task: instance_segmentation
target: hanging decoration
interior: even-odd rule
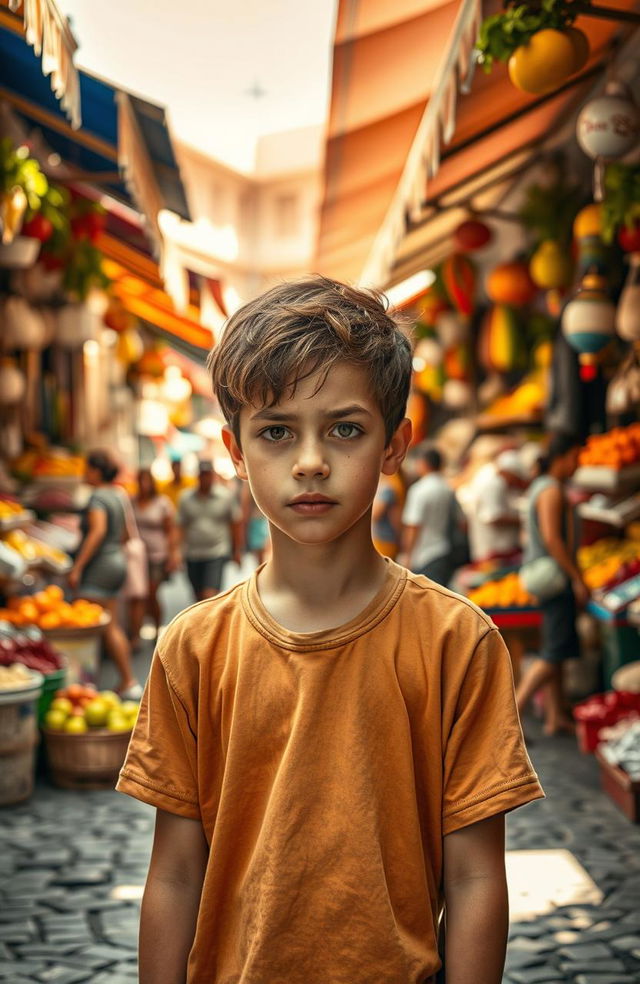
[[[630,255],[629,260],[630,267],[628,276],[618,302],[615,324],[616,330],[621,338],[636,345],[640,345],[640,252],[635,252]]]
[[[584,152],[593,159],[614,160],[623,156],[636,145],[640,137],[640,111],[634,102],[628,89],[621,81],[611,80],[605,86],[604,94],[596,97],[585,104],[579,114],[577,121],[576,134],[578,143]]]
[[[585,381],[593,381],[597,372],[598,353],[609,343],[614,334],[615,329],[616,309],[606,291],[606,280],[596,273],[588,273],[584,277],[575,297],[565,306],[562,318],[562,330],[569,344],[579,355],[581,378]]]
[[[499,304],[489,309],[482,322],[479,336],[478,355],[480,363],[487,372],[509,372],[522,366],[522,335],[516,314],[513,308],[503,304]]]
[[[456,250],[462,253],[473,252],[481,249],[489,243],[492,239],[492,231],[485,223],[474,218],[463,221],[454,232],[453,237]]]
[[[623,251],[629,253],[633,253],[640,252],[640,221],[637,221],[630,227],[623,225],[618,232],[618,242]]]
[[[0,326],[3,346],[7,349],[28,350],[39,350],[51,341],[47,324],[40,311],[29,304],[24,298],[17,296],[9,296],[5,300],[1,310],[0,319]]]
[[[474,307],[474,295],[476,280],[476,274],[474,265],[468,257],[461,253],[454,253],[443,261],[437,272],[446,293],[447,297],[451,304],[460,314],[468,316],[472,314]]]
[[[540,288],[548,290],[568,287],[571,283],[573,272],[573,261],[567,250],[562,248],[558,241],[550,239],[542,242],[533,255],[530,262],[529,269],[533,282]]]
[[[486,289],[489,297],[496,305],[507,305],[515,307],[526,306],[533,298],[538,290],[530,275],[527,264],[521,261],[514,261],[501,264],[492,270],[487,279]]]
[[[582,69],[588,60],[590,51],[586,34],[572,25],[578,15],[577,5],[566,0],[547,0],[543,3],[507,3],[506,9],[485,19],[482,24],[476,46],[477,58],[485,71],[490,72],[495,61],[508,62],[509,77],[513,85],[522,91],[532,94],[543,94],[555,90],[571,76]]]
[[[24,375],[18,368],[14,360],[7,357],[0,358],[0,405],[8,406],[12,406],[18,403],[23,399],[26,389],[26,381]]]

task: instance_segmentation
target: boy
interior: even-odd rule
[[[214,389],[228,423],[224,439],[239,477],[247,482],[271,529],[272,557],[249,581],[181,613],[165,632],[156,652],[136,729],[117,788],[158,807],[154,848],[141,913],[140,984],[425,984],[438,971],[437,926],[445,900],[447,913],[446,984],[500,984],[507,929],[503,813],[543,795],[526,753],[515,708],[509,656],[493,623],[469,602],[378,555],[371,542],[371,508],[380,475],[398,470],[410,440],[411,425],[404,415],[411,370],[411,347],[377,297],[316,276],[274,288],[233,315],[211,360]]]

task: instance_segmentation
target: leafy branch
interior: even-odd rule
[[[578,15],[571,0],[541,0],[541,3],[533,2],[509,6],[504,12],[490,16],[483,21],[476,44],[478,60],[486,73],[490,72],[495,61],[506,62],[517,48],[527,43],[534,34],[543,29],[561,30],[573,23]]]
[[[611,243],[618,229],[623,226],[631,228],[640,218],[640,164],[628,165],[621,163],[608,164],[605,170],[604,181],[604,196],[602,204],[602,238],[607,243]]]

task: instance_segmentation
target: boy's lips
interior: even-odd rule
[[[288,504],[290,508],[299,513],[311,515],[324,513],[330,510],[337,502],[324,495],[316,493],[302,493],[292,499]]]

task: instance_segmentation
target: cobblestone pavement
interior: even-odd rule
[[[114,792],[66,792],[40,783],[29,803],[0,810],[0,979],[15,984],[50,982],[57,984],[132,984],[136,979],[136,946],[139,894],[145,876],[152,835],[153,810]],[[567,849],[584,867],[605,895],[601,905],[569,904],[532,919],[512,924],[505,983],[513,984],[638,984],[640,977],[640,827],[632,825],[600,791],[594,758],[580,756],[571,738],[538,739],[530,749],[548,798],[517,811],[508,820],[508,846],[512,851]]]

